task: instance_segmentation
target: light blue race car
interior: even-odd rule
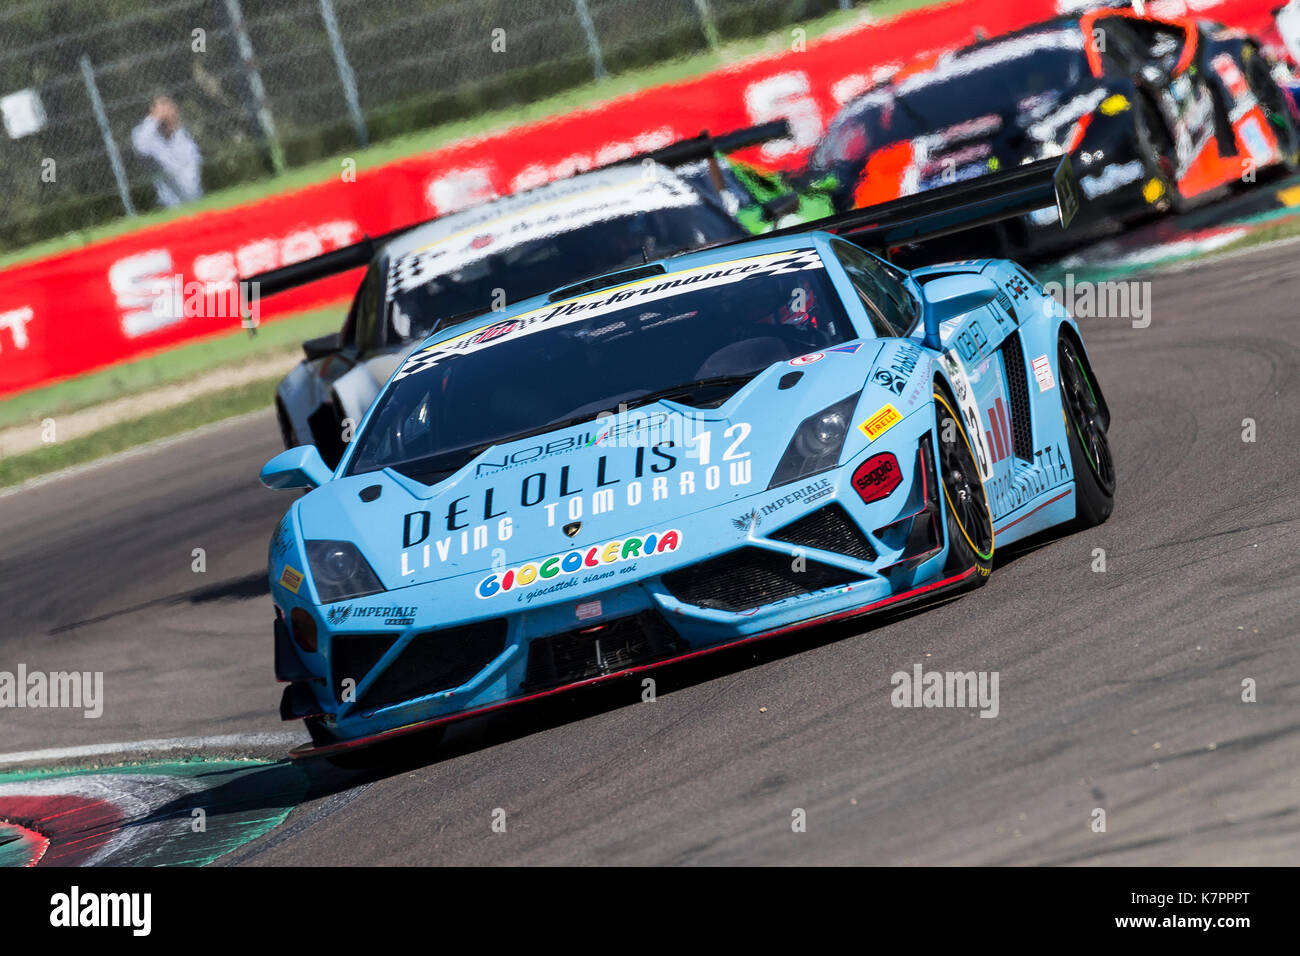
[[[1072,204],[1068,166],[1039,165],[824,222],[840,234],[800,227],[602,276],[435,333],[402,362],[369,411],[333,474],[310,446],[283,451],[261,470],[268,487],[314,489],[294,502],[272,537],[269,560],[282,717],[305,720],[314,742],[294,755],[327,755],[735,644],[825,622],[896,608],[983,583],[994,566],[995,549],[1048,529],[1102,522],[1111,512],[1116,476],[1107,438],[1110,415],[1075,322],[1028,273],[1007,260],[983,260],[902,270],[872,252],[1056,203],[1066,223]]]

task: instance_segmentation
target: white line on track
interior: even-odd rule
[[[1251,256],[1300,243],[1300,236],[1291,236],[1243,247],[1235,250],[1217,251],[1201,256],[1194,256],[1164,265],[1157,264],[1148,270],[1149,274],[1174,274],[1218,264],[1247,256]]]
[[[197,736],[68,747],[0,754],[0,769],[10,766],[45,763],[87,757],[151,754],[165,754],[177,751],[274,747],[287,749],[309,740],[304,732],[273,732],[219,735],[204,737]]]
[[[270,413],[269,407],[204,425],[183,433],[162,438],[115,454],[46,474],[36,476],[11,487],[0,489],[0,499],[28,490],[137,457],[153,453],[224,428],[233,427]]]

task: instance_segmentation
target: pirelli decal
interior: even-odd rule
[[[902,415],[892,403],[888,403],[883,407],[858,425],[859,429],[865,434],[869,441],[873,441],[902,419]]]
[[[280,578],[279,583],[294,594],[298,593],[304,578],[303,574],[289,565],[285,565]]]

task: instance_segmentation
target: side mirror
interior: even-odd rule
[[[331,479],[333,473],[324,462],[315,446],[307,445],[289,449],[275,456],[263,466],[259,478],[265,486],[272,489],[317,488]]]
[[[340,350],[342,337],[340,332],[334,332],[327,335],[304,341],[303,346],[304,353],[309,361],[328,356]]]
[[[984,275],[958,274],[937,278],[923,285],[923,320],[925,332],[923,343],[926,347],[938,351],[942,350],[940,328],[943,322],[961,317],[994,301],[998,293],[998,287]]]

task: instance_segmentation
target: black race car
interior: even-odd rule
[[[1073,242],[1146,214],[1182,209],[1272,167],[1293,168],[1300,145],[1295,104],[1275,80],[1258,42],[1244,33],[1196,19],[1158,19],[1123,10],[1105,9],[1039,24],[911,65],[843,107],[811,158],[806,181],[835,179],[834,202],[839,210],[865,206],[1053,156],[1069,154],[1078,174],[1082,200],[1079,218],[1067,235],[1051,229],[1056,214],[1049,208],[998,228],[1004,253],[1016,253],[1052,242]]]

